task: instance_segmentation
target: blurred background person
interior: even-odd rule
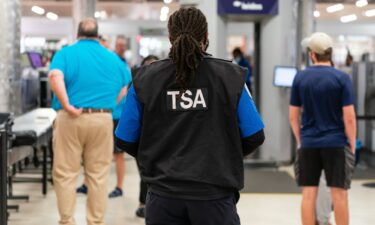
[[[99,37],[100,44],[104,47],[108,49],[110,49],[110,45],[107,39],[105,39],[101,34]]]
[[[243,53],[240,48],[236,48],[232,51],[233,61],[233,62],[247,69],[246,84],[251,93],[252,91],[252,85],[251,81],[252,73],[252,68],[250,62],[245,58]]]
[[[126,39],[124,36],[120,35],[121,36],[117,36],[115,44],[115,52],[121,60],[122,61],[125,63],[127,63],[126,59],[125,58],[125,53],[127,48],[127,44]]]

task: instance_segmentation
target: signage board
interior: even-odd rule
[[[218,2],[218,14],[221,15],[277,15],[278,13],[278,0],[217,0]]]

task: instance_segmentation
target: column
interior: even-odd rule
[[[73,22],[73,26],[74,32],[73,30],[74,37],[76,36],[79,22],[84,19],[89,17],[94,18],[96,9],[96,0],[72,0],[72,8]]]
[[[315,30],[314,17],[313,13],[315,9],[315,0],[306,1],[304,0],[298,0],[298,14],[297,35],[297,43],[301,43],[303,39],[311,35],[314,31]],[[297,45],[297,67],[300,68],[304,64],[303,59],[304,54],[305,56],[305,60],[307,56],[308,57],[306,53],[307,53],[305,48],[304,50],[301,45]]]
[[[207,52],[211,54],[215,57],[222,58],[226,58],[227,56],[226,48],[227,44],[227,23],[226,19],[218,15],[217,8],[217,0],[181,0],[180,3],[183,6],[193,5],[200,9],[205,15],[207,19],[208,25],[208,29],[209,47]]]
[[[21,98],[20,79],[21,75],[20,62],[20,40],[21,36],[20,32],[21,16],[21,0],[0,0],[0,30],[1,28],[0,37],[0,111],[4,112],[9,111],[17,114],[21,114]]]
[[[266,125],[265,133],[266,137],[266,141],[262,147],[260,154],[261,159],[265,161],[283,161],[287,162],[291,160],[292,154],[292,136],[288,118],[288,114],[290,91],[287,89],[278,88],[273,86],[273,73],[274,67],[278,65],[289,66],[295,66],[296,62],[297,42],[297,14],[298,0],[284,0],[279,2],[279,12],[277,16],[262,20],[260,26],[261,32],[260,37],[261,43],[260,62],[261,78],[260,87],[260,111]]]

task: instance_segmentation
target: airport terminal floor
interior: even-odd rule
[[[238,212],[241,219],[241,224],[246,225],[300,225],[300,204],[301,196],[299,193],[291,194],[282,194],[274,193],[270,194],[248,193],[243,193],[238,204]],[[15,184],[14,191],[17,194],[30,194],[30,202],[21,204],[19,213],[12,213],[9,221],[9,225],[40,225],[55,224],[59,217],[57,211],[55,194],[51,185],[48,186],[49,192],[45,198],[40,193],[39,184]],[[126,174],[124,188],[124,197],[109,199],[105,220],[106,224],[111,225],[144,225],[144,219],[136,217],[135,211],[138,206],[139,180],[139,176],[134,159],[130,157],[126,157]],[[350,224],[357,225],[372,225],[375,221],[375,215],[372,210],[375,208],[375,198],[374,189],[364,187],[361,185],[370,181],[368,180],[355,180],[352,184],[352,188],[349,192],[350,204]],[[86,196],[82,194],[78,194],[76,210],[75,216],[77,224],[83,225],[86,224],[85,212]],[[115,186],[116,177],[114,167],[112,167],[108,187],[109,191]],[[286,171],[291,174],[292,167],[282,167],[278,170]],[[333,215],[332,214],[331,223],[335,225]],[[77,185],[82,181],[82,176]],[[247,182],[259,182],[256,180]]]

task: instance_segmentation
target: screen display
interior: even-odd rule
[[[29,52],[27,53],[29,58],[30,62],[31,65],[34,69],[43,67],[42,57],[41,54],[34,52]]]
[[[274,85],[280,87],[291,87],[293,83],[295,77],[298,71],[295,67],[286,67],[276,66],[274,70]]]

